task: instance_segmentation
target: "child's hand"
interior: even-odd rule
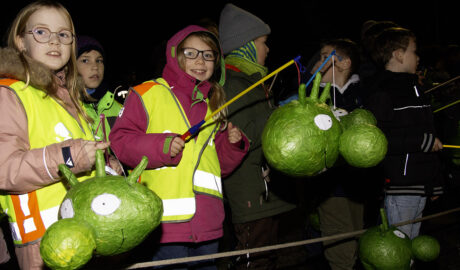
[[[83,143],[83,147],[87,154],[87,155],[91,165],[95,163],[96,155],[96,150],[101,149],[99,150],[104,150],[110,146],[110,142],[104,142],[88,141],[84,141]]]
[[[242,138],[242,136],[240,130],[230,122],[228,124],[228,139],[230,143],[235,143],[239,142]]]
[[[443,149],[443,145],[441,141],[437,138],[435,138],[435,141],[433,146],[432,151],[433,152],[439,151]]]
[[[179,137],[174,137],[174,138],[171,143],[170,150],[170,154],[171,158],[173,158],[179,154],[183,149],[185,146],[185,141],[183,140]]]

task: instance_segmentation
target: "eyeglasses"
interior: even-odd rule
[[[196,59],[199,55],[201,53],[204,60],[207,61],[214,61],[216,58],[216,52],[212,50],[205,50],[201,51],[193,48],[184,48],[183,51],[185,58],[192,59]]]
[[[51,34],[56,34],[57,37],[60,43],[67,45],[72,44],[72,43],[74,39],[74,35],[71,31],[67,30],[62,30],[58,32],[51,32],[50,29],[43,27],[37,27],[26,33],[31,34],[32,34],[35,40],[40,43],[46,43],[50,41],[51,39]]]

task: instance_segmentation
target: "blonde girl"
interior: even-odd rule
[[[90,176],[94,163],[96,149],[106,149],[110,143],[96,143],[89,127],[88,119],[79,102],[84,85],[77,75],[75,52],[75,29],[68,11],[59,3],[47,1],[37,1],[28,5],[21,10],[11,25],[8,38],[8,47],[0,50],[0,114],[3,118],[0,122],[0,181],[0,206],[8,216],[19,266],[23,269],[43,269],[43,263],[39,251],[40,240],[47,228],[57,220],[59,206],[66,192],[65,184],[61,180],[57,166],[64,163],[76,173],[81,181]]]

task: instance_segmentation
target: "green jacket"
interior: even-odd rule
[[[84,108],[87,113],[94,121],[91,127],[97,141],[103,141],[103,127],[99,125],[100,121],[100,117],[103,113],[105,115],[105,119],[106,139],[107,141],[111,129],[119,113],[123,106],[115,100],[114,94],[108,91],[107,91],[105,95],[98,101],[94,103],[84,103]]]
[[[247,155],[241,164],[228,178],[224,179],[224,194],[227,198],[231,209],[233,223],[243,223],[283,213],[295,208],[295,204],[289,203],[281,198],[295,197],[295,188],[292,184],[286,183],[281,179],[277,179],[271,178],[267,186],[269,191],[267,200],[264,195],[266,191],[266,186],[262,176],[262,165],[265,165],[261,142],[262,132],[266,122],[274,108],[269,105],[269,100],[266,95],[263,86],[259,85],[236,101],[228,107],[228,115],[229,121],[238,126],[249,139],[251,144]],[[255,73],[250,76],[242,72],[236,71],[237,69],[232,68],[226,70],[227,74],[226,82],[224,88],[227,96],[227,100],[229,100],[262,78],[260,73]],[[273,105],[273,99],[270,100]]]

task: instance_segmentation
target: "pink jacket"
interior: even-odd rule
[[[125,102],[123,113],[117,120],[110,134],[111,147],[119,160],[131,167],[136,166],[144,155],[149,158],[148,168],[152,169],[168,165],[177,165],[181,159],[181,155],[171,158],[170,153],[164,154],[163,149],[165,138],[171,135],[166,133],[147,134],[148,119],[141,100],[138,95],[130,94]],[[196,214],[189,222],[177,223],[162,223],[161,227],[162,231],[160,242],[164,243],[171,242],[199,242],[217,239],[223,235],[222,223],[225,215],[222,200],[205,195],[196,194]],[[207,30],[197,26],[189,26],[176,34],[167,42],[167,63],[163,71],[163,77],[169,84],[173,92],[181,104],[190,123],[195,124],[204,119],[207,109],[207,102],[200,102],[192,106],[192,93],[196,83],[196,79],[187,74],[179,68],[176,58],[172,58],[170,54],[172,46],[176,46],[190,34],[194,32]],[[247,152],[249,145],[247,138],[243,136],[244,144],[244,149],[240,148],[241,142],[234,144],[229,143],[227,130],[217,132],[215,143],[223,177],[231,173],[240,163]],[[208,80],[198,83],[198,87],[206,99],[211,86]]]

